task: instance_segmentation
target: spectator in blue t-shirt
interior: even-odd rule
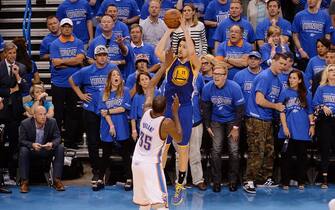
[[[204,84],[206,84],[211,81],[213,80],[213,78],[212,74],[214,66],[216,61],[214,56],[210,54],[208,54],[200,57],[201,63],[202,64],[201,68],[202,78],[204,82]]]
[[[55,109],[55,118],[59,128],[62,128],[62,121],[65,120],[65,125],[66,133],[64,141],[66,147],[77,148],[75,143],[77,118],[76,114],[78,98],[75,93],[71,88],[68,79],[71,75],[80,69],[84,58],[84,46],[81,40],[72,35],[73,29],[73,24],[72,20],[68,18],[63,18],[60,23],[61,29],[61,33],[60,37],[53,41],[50,47],[51,71],[51,81],[52,85],[51,89],[52,95],[52,99]]]
[[[317,89],[313,99],[313,104],[314,108],[318,113],[317,121],[317,125],[318,131],[317,131],[320,148],[321,162],[321,167],[322,181],[321,188],[324,189],[328,188],[328,178],[329,159],[330,151],[334,150],[335,130],[335,82],[335,65],[330,63],[323,72],[321,81],[320,85]]]
[[[270,67],[273,56],[277,53],[283,53],[290,52],[289,46],[288,45],[284,40],[282,36],[282,32],[279,26],[270,26],[267,32],[267,40],[260,48],[260,52],[262,56],[262,68],[265,69]]]
[[[52,42],[58,38],[61,33],[60,29],[59,22],[58,18],[55,16],[48,16],[46,19],[47,27],[50,33],[44,37],[40,45],[40,59],[42,60],[49,61],[50,59],[50,46]]]
[[[261,61],[261,55],[260,53],[256,51],[252,51],[248,56],[248,67],[236,73],[233,79],[240,86],[244,96],[245,101],[246,101],[245,105],[246,105],[249,98],[255,77],[262,71],[262,69],[260,65]]]
[[[127,25],[118,19],[118,9],[116,5],[112,4],[108,6],[105,12],[106,15],[110,15],[112,18],[114,22],[114,24],[112,29],[113,33],[117,35],[121,35],[123,37],[129,37],[129,29]],[[102,31],[100,23],[96,26],[95,37],[96,37],[102,34]]]
[[[69,79],[72,88],[80,99],[83,101],[83,117],[85,130],[86,130],[89,155],[90,160],[93,174],[92,181],[92,186],[93,190],[97,189],[97,188],[102,186],[103,182],[99,178],[99,156],[100,126],[100,117],[98,107],[100,92],[104,90],[107,79],[107,75],[114,69],[118,69],[116,65],[109,63],[108,58],[108,50],[104,45],[100,45],[95,48],[94,53],[95,63],[89,66],[85,67],[78,71],[73,74]]]
[[[138,22],[140,18],[140,11],[138,6],[135,0],[104,0],[100,7],[99,12],[98,10],[97,16],[102,16],[104,15],[106,11],[108,6],[112,4],[116,5],[118,9],[118,18],[124,23],[129,26],[134,23]]]
[[[47,98],[48,94],[45,91],[45,87],[44,89],[43,85],[35,84],[30,88],[29,93],[32,99],[32,100],[27,102],[23,104],[24,107],[26,112],[23,114],[28,117],[33,117],[34,115],[34,111],[37,106],[43,106],[46,110],[46,117],[51,118],[54,116],[54,107],[52,103],[53,102],[48,101]]]
[[[316,44],[318,39],[325,37],[330,40],[330,34],[332,30],[331,22],[329,15],[319,9],[317,0],[310,0],[306,2],[308,3],[308,8],[296,14],[292,26],[293,39],[295,46],[298,51],[301,64],[301,69],[305,69],[306,66],[309,59],[317,55]]]
[[[139,54],[143,54],[147,56],[149,60],[148,67],[149,72],[155,72],[159,69],[160,65],[159,61],[157,57],[154,52],[155,48],[151,44],[145,43],[144,43],[142,39],[143,35],[143,31],[142,27],[138,24],[133,24],[130,29],[131,42],[131,46],[135,55],[135,56]]]
[[[256,181],[260,183],[259,186],[273,187],[277,186],[272,179],[273,166],[274,150],[273,122],[272,124],[274,112],[277,111],[282,112],[285,107],[280,103],[278,103],[278,98],[282,88],[278,75],[280,74],[285,67],[287,56],[278,52],[273,58],[270,68],[264,70],[254,79],[252,88],[246,108],[246,128],[247,132],[248,156],[246,172],[246,179],[244,185],[244,190],[249,193],[256,193],[254,182]]]
[[[330,42],[329,40],[325,38],[322,38],[317,40],[317,46],[316,44],[317,50],[317,55],[311,58],[308,63],[306,68],[305,73],[307,81],[311,83],[313,86],[312,82],[316,75],[324,70],[326,66],[326,62],[325,57],[330,48],[331,43]]]
[[[203,114],[205,127],[212,138],[213,142],[211,153],[212,162],[211,166],[213,181],[213,192],[221,192],[221,178],[222,180],[221,158],[224,139],[227,139],[228,144],[229,162],[229,169],[228,173],[229,187],[229,191],[236,191],[239,171],[239,129],[243,114],[244,105],[245,101],[240,87],[237,83],[231,80],[227,80],[228,70],[224,62],[219,62],[214,66],[213,75],[213,80],[204,86],[202,94]]]
[[[89,58],[89,62],[92,63],[94,62],[94,49],[99,45],[103,45],[107,47],[109,53],[108,54],[109,60],[110,62],[119,66],[119,68],[124,65],[126,64],[126,57],[129,53],[129,49],[125,43],[124,42],[125,38],[118,34],[113,33],[112,29],[113,27],[114,22],[111,16],[107,15],[104,15],[101,19],[102,34],[95,38],[93,40],[90,44],[87,53],[87,57]]]
[[[109,165],[109,159],[116,145],[121,150],[121,154],[124,162],[126,183],[125,186],[125,190],[131,190],[132,185],[131,162],[130,156],[132,140],[129,139],[130,136],[127,112],[131,107],[131,99],[128,88],[124,87],[124,84],[121,73],[118,69],[114,69],[108,74],[106,86],[101,93],[98,105],[98,109],[101,114],[100,135],[102,143],[102,147],[103,151],[101,167],[99,174],[99,179],[103,180],[106,170]]]
[[[228,79],[232,80],[237,72],[247,67],[247,63],[248,55],[253,49],[253,46],[245,40],[243,38],[243,28],[240,27],[242,26],[237,25],[233,25],[229,28],[230,34],[229,41],[225,41],[218,46],[216,53],[216,59],[222,61],[226,62],[228,65]]]
[[[62,18],[67,18],[71,19],[74,24],[73,28],[73,32],[76,37],[79,38],[86,46],[93,39],[94,35],[91,8],[87,1],[83,0],[65,0],[64,2],[60,4],[57,10],[56,15],[59,20],[64,19]]]
[[[216,30],[213,38],[215,41],[215,49],[217,49],[217,47],[221,42],[230,40],[229,39],[229,28],[233,25],[238,25],[242,27],[244,31],[243,34],[243,38],[248,42],[252,44],[255,40],[255,37],[253,28],[250,22],[242,18],[242,14],[243,10],[241,1],[237,0],[232,0],[230,4],[229,14],[229,18],[226,19],[221,22],[218,26]]]
[[[214,41],[213,36],[215,32],[216,29],[221,22],[229,17],[229,12],[230,0],[212,0],[208,5],[205,14],[204,19],[204,23],[207,28],[207,34],[208,46],[212,49],[212,53],[215,52],[214,49]]]
[[[290,174],[291,158],[294,154],[297,158],[298,164],[296,169],[298,185],[299,190],[303,190],[305,181],[306,172],[307,154],[306,150],[309,143],[315,132],[313,109],[312,104],[312,96],[304,84],[304,80],[302,72],[298,70],[294,70],[289,73],[287,82],[288,84],[288,88],[284,89],[281,93],[278,101],[282,103],[285,107],[285,111],[280,113],[281,126],[277,137],[280,139],[280,145],[283,149],[281,155],[282,159],[281,164],[283,190],[288,190],[289,188]],[[286,138],[288,142],[283,142]]]
[[[281,5],[279,0],[269,0],[267,3],[267,9],[269,17],[267,18],[257,25],[256,30],[256,38],[258,46],[261,47],[264,43],[266,39],[268,31],[270,26],[278,26],[281,30],[281,38],[283,43],[287,43],[289,39],[292,35],[291,28],[291,23],[281,17],[280,18],[280,13]]]

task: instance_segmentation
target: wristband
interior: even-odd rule
[[[237,126],[233,126],[233,129],[239,129],[239,127]]]

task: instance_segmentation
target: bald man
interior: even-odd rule
[[[29,177],[30,161],[32,158],[37,159],[45,159],[50,158],[51,160],[54,156],[53,165],[53,187],[58,191],[65,191],[63,184],[61,182],[62,171],[64,163],[64,148],[61,144],[61,138],[59,130],[55,119],[46,117],[46,109],[42,106],[37,106],[34,110],[34,115],[32,118],[28,118],[22,121],[19,130],[19,140],[20,150],[19,165],[21,181],[20,192],[25,193],[29,192]]]

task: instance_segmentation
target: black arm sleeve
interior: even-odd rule
[[[203,118],[203,121],[206,129],[210,127],[211,118],[212,110],[212,103],[209,101],[201,101],[201,105]]]

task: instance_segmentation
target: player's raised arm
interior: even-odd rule
[[[172,115],[173,119],[167,118],[163,121],[162,126],[162,130],[163,136],[168,135],[170,135],[173,139],[174,141],[178,143],[182,141],[183,134],[182,133],[182,128],[180,122],[178,111],[179,111],[179,99],[177,95],[176,96],[175,94],[174,99],[172,106]]]

